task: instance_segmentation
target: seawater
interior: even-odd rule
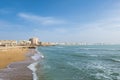
[[[44,55],[44,59],[39,60],[39,63],[40,67],[37,67],[37,72],[38,80],[120,80],[120,45],[99,45],[101,46],[95,45],[91,45],[87,46],[57,46],[43,47],[39,47],[38,50]]]

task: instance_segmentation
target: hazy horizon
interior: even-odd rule
[[[25,0],[20,1],[16,0],[1,0],[0,5],[0,39],[13,39],[17,40],[22,39],[28,39],[31,37],[37,37],[41,40],[39,41],[56,42],[80,42],[97,43],[101,42],[108,43],[120,43],[120,0],[33,0]]]

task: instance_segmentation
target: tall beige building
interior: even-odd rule
[[[29,41],[31,41],[31,45],[38,45],[39,43],[39,39],[37,38],[30,38]]]

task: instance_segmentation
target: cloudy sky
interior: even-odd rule
[[[115,43],[120,43],[120,0],[0,0],[0,39],[17,39],[15,40],[23,39],[27,39],[31,37],[39,37],[41,41],[60,42],[67,42],[65,41],[72,42],[89,42],[91,43],[96,42]]]

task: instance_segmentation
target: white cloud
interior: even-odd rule
[[[39,36],[43,41],[65,41],[82,42],[80,41],[87,42],[104,42],[113,43],[111,42],[116,43],[120,43],[120,16],[120,12],[119,8],[114,8],[110,10],[106,10],[106,12],[101,12],[103,16],[99,16],[102,18],[96,19],[97,20],[89,23],[79,24],[80,23],[72,25],[69,25],[71,24],[75,23],[74,22],[72,23],[68,23],[70,24],[68,25],[64,25],[61,27],[55,27],[55,28],[51,30],[52,29],[35,29],[34,28],[33,33],[35,36]],[[25,20],[34,23],[41,25],[48,25],[61,24],[66,22],[59,20],[52,17],[45,17],[33,15],[23,13],[19,13],[18,15]],[[78,24],[81,25],[79,27]]]
[[[109,18],[105,19],[104,17],[104,19],[97,22],[95,22],[88,24],[83,24],[85,25],[81,26],[85,28],[81,30],[81,27],[79,27],[74,30],[71,30],[74,32],[74,36],[71,36],[71,40],[73,38],[79,40],[89,42],[99,42],[114,43],[120,43],[120,19],[114,18]]]
[[[113,43],[120,43],[120,21],[119,16],[117,17],[113,17],[115,18],[109,17],[109,18],[107,17],[106,19],[106,17],[102,19],[95,22],[92,22],[88,24],[84,24],[79,26],[74,24],[75,25],[72,25],[69,29],[69,26],[65,27],[60,27],[62,28],[58,27],[54,28],[52,31],[48,30],[45,30],[37,29],[32,33],[36,33],[36,36],[38,36],[42,38],[42,40],[49,41],[63,41],[78,42],[92,42],[90,43],[98,42]]]
[[[41,25],[41,24],[44,25],[50,25],[61,24],[65,23],[65,21],[56,19],[52,17],[45,17],[34,15],[22,13],[20,13],[17,15],[25,20],[29,21],[33,23]]]

